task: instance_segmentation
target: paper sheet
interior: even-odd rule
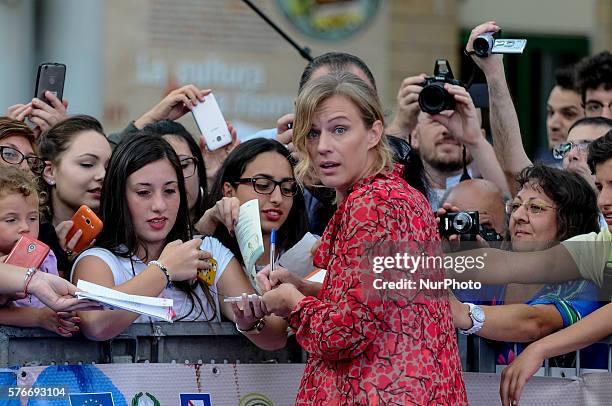
[[[112,289],[83,280],[79,280],[77,284],[77,298],[82,299],[90,299],[108,305],[112,308],[117,308],[131,311],[167,321],[172,322],[173,306],[173,299],[143,296],[129,294]]]
[[[311,253],[312,248],[318,240],[316,236],[310,233],[306,233],[301,240],[283,254],[278,260],[278,264],[291,272],[296,274],[301,277],[305,277],[315,269],[312,261],[313,261]]]

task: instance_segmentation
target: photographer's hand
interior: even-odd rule
[[[433,120],[445,126],[455,137],[460,142],[464,144],[469,148],[474,148],[486,141],[483,136],[480,126],[480,121],[473,102],[470,95],[463,86],[444,84],[445,90],[456,100],[456,107],[453,112],[433,115],[431,116]]]
[[[411,131],[416,127],[418,115],[420,111],[418,100],[419,96],[426,78],[425,73],[415,76],[405,78],[400,86],[397,96],[395,113],[392,121],[388,126],[386,130],[386,134],[397,136],[407,140]]]
[[[491,54],[487,57],[480,57],[472,53],[471,57],[474,62],[483,72],[487,78],[494,75],[501,75],[503,78],[504,72],[503,59],[501,54]],[[466,46],[466,51],[471,54],[474,50],[473,45],[474,40],[479,36],[485,33],[492,32],[499,32],[501,29],[493,20],[479,25],[472,30]]]

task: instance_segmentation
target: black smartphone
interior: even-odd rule
[[[46,90],[51,92],[62,101],[63,95],[64,85],[66,69],[66,65],[58,63],[42,63],[38,68],[35,91],[35,97],[49,104],[48,100],[44,97]]]

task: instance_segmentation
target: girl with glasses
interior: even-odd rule
[[[233,234],[235,225],[238,218],[240,205],[252,199],[258,199],[264,251],[256,264],[256,269],[262,269],[269,261],[270,236],[273,227],[276,231],[276,251],[280,254],[298,242],[308,230],[303,197],[294,176],[294,163],[287,148],[277,141],[263,138],[257,138],[240,144],[230,153],[217,173],[210,195],[211,208],[206,211],[195,228],[204,235],[213,235],[232,251],[236,257],[243,263],[236,238]]]

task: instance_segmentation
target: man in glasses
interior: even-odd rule
[[[612,120],[612,55],[609,51],[605,51],[584,59],[577,65],[577,72],[581,93],[584,110],[587,117],[604,117]]]
[[[570,128],[568,134],[567,142],[557,144],[553,149],[553,156],[557,159],[563,161],[563,168],[584,178],[595,190],[595,179],[590,169],[587,164],[587,150],[590,143],[606,134],[612,127],[612,120],[602,117],[586,117],[575,122]]]
[[[44,161],[35,154],[35,137],[33,132],[25,123],[6,117],[0,117],[0,166],[15,166],[25,171],[38,175],[44,170]]]

